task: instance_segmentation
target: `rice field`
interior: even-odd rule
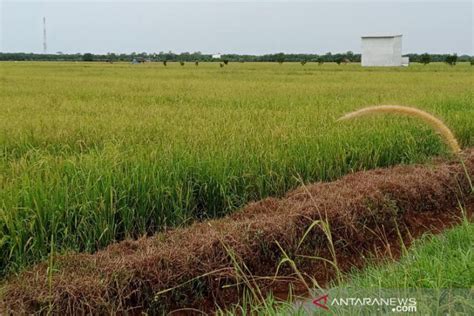
[[[171,227],[189,225],[192,221],[223,216],[251,201],[270,196],[279,196],[303,183],[335,179],[351,171],[392,165],[427,161],[432,155],[448,155],[449,149],[431,129],[415,119],[388,115],[368,117],[352,122],[335,122],[343,114],[369,105],[392,104],[415,106],[439,117],[451,128],[462,147],[474,146],[474,111],[471,65],[462,63],[453,67],[442,64],[418,65],[397,69],[364,69],[357,65],[274,63],[232,63],[222,68],[216,63],[185,64],[169,63],[167,67],[153,62],[141,65],[90,63],[5,63],[0,64],[0,273],[4,275],[46,258],[50,252],[83,251],[91,252],[118,240],[150,234]]]

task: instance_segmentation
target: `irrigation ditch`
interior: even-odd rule
[[[469,148],[449,160],[437,158],[425,165],[411,165],[357,172],[332,182],[303,185],[280,198],[269,198],[252,203],[225,218],[196,223],[188,227],[174,229],[145,238],[119,242],[93,254],[75,253],[52,256],[49,261],[34,266],[7,280],[0,303],[0,311],[7,313],[24,313],[51,312],[59,314],[94,313],[125,313],[138,314],[143,311],[157,313],[185,307],[191,307],[207,311],[236,302],[243,292],[249,290],[264,297],[269,291],[283,293],[291,286],[304,289],[307,285],[324,287],[328,282],[355,267],[363,267],[368,256],[397,258],[403,245],[409,245],[412,240],[427,232],[439,232],[456,224],[464,216],[471,218],[474,207],[474,201],[472,181],[474,172],[474,148]]]

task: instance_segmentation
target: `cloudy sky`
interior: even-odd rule
[[[42,18],[46,16],[48,52],[82,53],[87,52],[101,53],[112,52],[156,52],[163,51],[184,52],[260,54],[280,52],[320,53],[353,51],[360,52],[360,36],[367,34],[403,34],[403,53],[417,52],[473,54],[473,6],[471,1],[458,2],[452,1],[387,1],[381,0],[369,2],[356,0],[334,1],[265,1],[261,0],[247,1],[138,1],[80,1],[0,0],[0,52],[42,52]]]

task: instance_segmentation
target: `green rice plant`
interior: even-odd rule
[[[440,120],[428,113],[415,108],[403,106],[395,105],[380,105],[378,106],[368,107],[346,114],[338,120],[347,120],[369,114],[376,113],[394,113],[416,117],[421,119],[431,125],[444,139],[447,144],[451,149],[455,153],[459,153],[461,150],[457,141],[450,129]]]

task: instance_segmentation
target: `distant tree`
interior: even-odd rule
[[[107,53],[106,58],[106,60],[105,61],[112,64],[113,63],[118,60],[118,56],[114,53]]]
[[[224,59],[223,61],[225,65],[228,65],[229,61],[228,59]]]
[[[183,66],[185,65],[185,62],[184,61],[180,61],[180,65]]]
[[[424,64],[425,65],[430,63],[431,61],[431,56],[427,53],[425,53],[420,56],[420,63]]]
[[[224,65],[223,63],[219,63],[221,69],[222,67],[223,69]]]
[[[94,56],[90,53],[86,53],[82,56],[82,60],[86,62],[89,62],[94,60]]]
[[[198,66],[199,65],[199,61],[195,61],[195,66]]]
[[[165,66],[167,66],[167,61],[165,59],[163,62],[164,67]]]
[[[471,58],[470,63],[471,67],[472,66],[474,65],[474,58]]]
[[[322,65],[324,63],[324,59],[321,55],[320,58],[319,56],[317,60],[318,64],[318,65]]]
[[[339,65],[344,61],[344,58],[341,56],[335,58],[335,62]]]
[[[285,57],[284,53],[279,53],[275,55],[275,59],[280,65],[285,61]]]
[[[324,56],[324,60],[325,62],[329,62],[334,61],[334,58],[331,52],[327,52]]]
[[[452,66],[456,65],[457,60],[458,58],[457,54],[452,54],[454,55],[447,55],[445,59],[445,62],[450,65]]]
[[[347,51],[345,55],[346,55],[346,58],[344,58],[350,62],[356,61],[355,60],[355,56],[353,52],[351,51]]]
[[[300,62],[303,67],[307,62],[308,61],[304,60]]]

